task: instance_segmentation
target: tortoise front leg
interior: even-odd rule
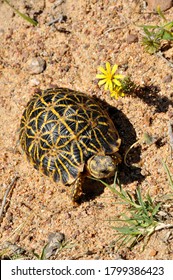
[[[72,188],[71,197],[73,202],[77,202],[82,194],[83,193],[82,188],[82,186],[84,179],[83,173],[80,173],[78,177],[74,183],[72,184]]]

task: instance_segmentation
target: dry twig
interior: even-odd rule
[[[173,68],[173,63],[166,58],[164,56],[161,51],[160,51],[156,53],[157,56],[161,58],[172,68]]]
[[[1,207],[0,212],[0,219],[1,221],[2,217],[4,211],[4,208],[6,204],[7,197],[10,192],[14,186],[16,182],[19,178],[19,177],[20,176],[16,175],[11,182],[7,189],[3,198]]]

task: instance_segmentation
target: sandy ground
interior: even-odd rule
[[[40,174],[27,162],[18,142],[20,120],[25,107],[37,87],[45,89],[52,85],[56,85],[82,91],[89,95],[94,95],[108,103],[112,107],[116,108],[114,118],[122,140],[122,146],[120,151],[123,155],[134,142],[140,139],[144,133],[149,133],[154,139],[153,144],[148,145],[142,142],[130,152],[128,160],[139,168],[135,169],[122,165],[119,169],[119,175],[123,188],[133,194],[138,185],[144,195],[149,191],[152,197],[159,197],[171,192],[167,176],[163,167],[162,160],[166,162],[172,175],[173,169],[171,154],[169,128],[172,120],[173,88],[172,69],[168,62],[156,55],[150,55],[144,51],[141,41],[142,34],[139,25],[144,24],[157,24],[160,20],[158,15],[149,12],[143,1],[113,1],[109,0],[101,1],[94,0],[38,1],[9,1],[22,12],[37,19],[39,24],[35,27],[25,21],[17,15],[4,3],[0,2],[0,85],[1,89],[0,98],[0,199],[2,203],[6,190],[13,184],[1,221],[1,257],[14,257],[14,253],[3,251],[10,243],[23,249],[26,253],[21,253],[20,257],[27,258],[35,258],[33,251],[40,255],[51,234],[63,233],[67,245],[51,258],[63,259],[173,259],[172,229],[166,229],[153,234],[144,248],[144,241],[139,242],[131,251],[126,245],[117,250],[116,233],[112,226],[117,226],[117,222],[109,222],[122,212],[125,206],[117,202],[117,197],[107,188],[100,187],[94,182],[89,182],[86,189],[86,194],[79,206],[74,206],[71,201],[66,187],[60,187],[48,178]],[[109,93],[99,88],[95,77],[99,65],[104,65],[106,61],[119,65],[119,73],[131,77],[133,81],[143,89],[138,96],[128,95],[124,98],[115,99],[111,98]],[[28,66],[30,59],[41,57],[46,63],[46,69],[41,74],[33,74]],[[170,202],[163,212],[165,223],[173,224],[173,209]],[[168,61],[173,61],[173,48],[171,47],[163,52]],[[172,21],[173,8],[164,13],[168,21]],[[129,42],[129,33],[136,36],[135,42]],[[57,17],[60,21],[52,25],[47,24]]]

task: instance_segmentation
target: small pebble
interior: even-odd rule
[[[152,249],[149,254],[152,258],[153,257],[157,255],[158,251],[157,251],[154,249]]]
[[[138,42],[138,36],[135,34],[128,34],[126,40],[128,44],[129,44],[133,43]]]
[[[66,1],[64,0],[57,0],[56,4],[57,6],[60,5]]]
[[[31,73],[29,74],[38,74],[42,73],[45,69],[46,68],[46,64],[45,60],[44,60],[40,57],[34,57],[36,58],[31,58],[27,63],[27,68],[26,66],[27,70]]]
[[[34,78],[30,80],[30,85],[33,87],[37,86],[41,83],[40,82],[38,79]]]
[[[163,82],[166,83],[170,83],[172,80],[172,76],[173,75],[169,74],[163,78]]]
[[[4,29],[0,28],[0,36],[4,34],[5,33]]]
[[[47,259],[53,255],[57,253],[55,252],[61,247],[62,243],[65,239],[65,235],[63,233],[59,232],[54,232],[56,233],[50,233],[48,237],[48,242],[44,250],[44,254],[46,258]]]
[[[165,11],[169,9],[173,6],[173,4],[172,0],[165,0],[167,1],[163,0],[146,0],[146,1],[148,4],[148,9],[153,11],[154,10],[156,11],[158,7],[159,6],[161,10],[161,11]]]

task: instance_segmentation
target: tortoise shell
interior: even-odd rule
[[[28,103],[21,119],[20,132],[20,143],[29,160],[33,165],[37,169],[57,182],[62,185],[72,185],[79,176],[84,171],[85,163],[94,155],[114,155],[119,149],[121,141],[117,131],[112,121],[105,110],[101,106],[93,97],[90,97],[83,93],[64,88],[51,88],[46,90],[37,92]]]

